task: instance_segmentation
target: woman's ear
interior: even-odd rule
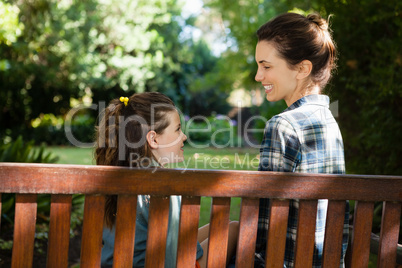
[[[155,131],[152,130],[148,132],[146,136],[146,139],[148,143],[151,148],[152,149],[156,149],[158,148],[158,144],[156,139],[157,135]]]
[[[309,76],[312,70],[313,65],[312,64],[309,60],[303,60],[300,64],[299,62],[298,68],[297,66],[299,73],[298,71],[297,78],[299,79],[303,79]]]

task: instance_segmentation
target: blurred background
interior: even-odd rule
[[[0,6],[0,136],[3,147],[21,137],[24,142],[33,141],[33,145],[71,145],[64,134],[64,123],[68,112],[79,105],[90,105],[139,92],[158,91],[170,96],[186,116],[204,115],[214,120],[221,115],[229,116],[232,120],[229,125],[237,126],[236,112],[240,109],[244,116],[261,115],[268,119],[286,108],[284,103],[267,103],[260,84],[253,81],[257,66],[254,59],[256,40],[255,32],[261,25],[276,15],[290,10],[304,14],[317,10],[325,18],[332,14],[330,22],[339,52],[338,69],[325,91],[337,105],[337,117],[344,139],[348,173],[373,174],[402,174],[402,86],[401,64],[402,25],[401,1],[355,0],[283,0],[279,1],[261,0],[239,1],[217,0],[90,0],[86,1],[56,0],[7,1],[1,0]],[[92,109],[82,109],[74,117],[72,123],[73,135],[82,142],[93,142],[93,131],[99,112]],[[248,146],[241,139],[229,146]],[[255,133],[252,138],[260,142],[263,133]],[[261,120],[254,127],[263,128],[265,122]]]
[[[193,129],[207,128],[206,121],[190,119],[202,115],[212,124],[211,133],[196,131],[187,134],[195,145],[209,145],[202,149],[189,145],[185,148],[186,168],[219,168],[208,164],[211,160],[226,161],[230,165],[220,168],[257,170],[258,148],[249,144],[260,144],[263,132],[244,133],[246,119],[256,115],[268,120],[286,108],[285,102],[269,103],[261,86],[254,78],[257,67],[254,57],[257,39],[255,32],[261,25],[278,14],[289,11],[305,14],[317,11],[325,18],[332,14],[330,23],[339,53],[338,67],[325,91],[330,97],[344,139],[347,173],[366,174],[402,175],[402,51],[402,1],[356,0],[148,0],[20,0],[10,1],[0,0],[0,162],[33,162],[75,164],[93,164],[93,148],[75,148],[67,139],[64,126],[72,108],[81,107],[72,119],[71,128],[76,140],[88,143],[94,141],[94,128],[100,112],[89,107],[123,96],[129,96],[136,92],[157,91],[168,95],[177,105]],[[2,220],[0,244],[0,267],[7,267],[11,257],[14,195],[2,194]],[[38,200],[38,219],[35,244],[35,267],[44,267],[49,216],[49,195],[39,195]],[[80,228],[82,221],[84,195],[74,195],[71,222],[71,236],[69,260],[73,268],[79,257]],[[208,222],[211,198],[202,197],[200,226]],[[378,233],[381,222],[382,203],[378,203],[375,209],[372,232]],[[239,219],[240,198],[232,198],[231,220]],[[255,120],[250,127],[262,130],[266,120]],[[371,267],[375,267],[376,255],[371,255]],[[208,144],[214,132],[215,145]]]

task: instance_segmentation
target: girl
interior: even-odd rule
[[[129,98],[114,99],[105,110],[103,117],[97,130],[97,143],[95,155],[97,165],[107,165],[137,167],[162,167],[168,163],[183,161],[183,147],[187,137],[181,130],[180,117],[173,102],[163,94],[155,92],[148,92],[139,94],[135,94]],[[149,196],[139,195],[137,203],[133,267],[144,267],[147,236],[149,205]],[[111,266],[113,262],[113,255],[115,231],[115,219],[117,204],[117,196],[107,196],[105,208],[105,227],[103,231],[103,242],[101,262],[103,266]],[[168,229],[165,260],[165,267],[171,268],[176,267],[176,262],[181,196],[170,196],[170,203]],[[196,266],[206,267],[206,258],[203,253],[207,248],[209,225],[200,228],[198,239],[201,243],[197,243],[197,261]],[[229,249],[233,251],[234,247],[230,245]],[[232,238],[232,244],[236,245]]]
[[[341,174],[345,172],[344,155],[342,137],[338,126],[329,109],[329,97],[320,94],[330,78],[332,70],[335,66],[336,54],[335,46],[329,31],[327,22],[317,14],[311,14],[306,17],[295,13],[287,13],[278,16],[265,24],[257,31],[258,40],[255,57],[258,67],[255,80],[261,83],[265,90],[267,101],[274,101],[285,100],[288,107],[285,111],[269,120],[266,125],[260,153],[260,160],[259,171],[269,171]],[[256,266],[262,267],[265,259],[267,230],[269,221],[269,199],[260,199],[260,205],[256,255]],[[292,200],[290,204],[284,262],[285,267],[293,267],[299,200]],[[327,209],[327,200],[319,200],[316,225],[313,267],[321,267],[324,235]],[[346,202],[343,243],[340,262],[340,266],[343,267],[348,238],[349,206]]]

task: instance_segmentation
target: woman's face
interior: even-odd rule
[[[168,127],[164,130],[162,134],[157,134],[156,139],[158,144],[157,148],[153,150],[153,153],[157,159],[159,163],[163,165],[167,163],[178,162],[183,162],[183,150],[184,142],[188,137],[182,132],[181,128],[181,124],[179,115],[177,111],[167,113],[167,118],[169,122]]]
[[[287,63],[284,59],[280,58],[278,53],[274,46],[269,42],[265,41],[261,41],[257,43],[255,56],[258,68],[255,78],[256,82],[261,82],[265,89],[266,96],[267,100],[273,102],[281,100],[285,100],[288,106],[289,106],[299,99],[299,94],[296,94],[299,84],[299,79],[297,79],[298,71],[289,68]]]

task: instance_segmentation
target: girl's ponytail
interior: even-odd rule
[[[170,123],[167,114],[176,110],[173,102],[163,94],[155,92],[145,92],[147,93],[135,94],[128,98],[124,97],[112,100],[109,105],[104,111],[98,127],[96,127],[96,140],[95,157],[97,165],[104,165],[134,167],[148,166],[151,162],[155,160],[150,149],[145,137],[149,130],[153,130],[160,135]],[[114,225],[117,206],[117,196],[106,196],[105,221],[106,226],[110,228]]]

